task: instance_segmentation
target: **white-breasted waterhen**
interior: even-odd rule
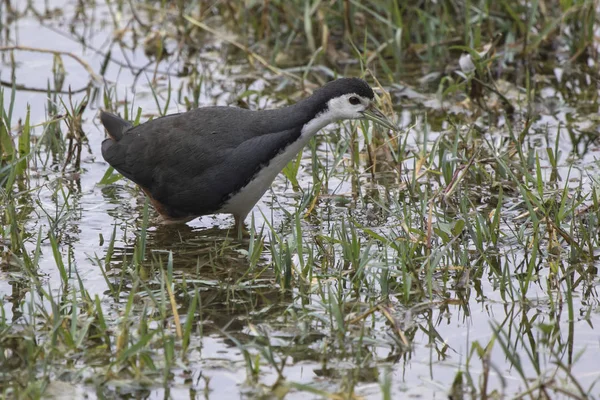
[[[328,83],[308,97],[291,106],[278,109],[254,111],[235,107],[202,107],[187,112],[161,117],[136,126],[113,114],[101,112],[100,118],[110,137],[102,142],[102,154],[105,160],[124,176],[139,185],[148,196],[165,223],[186,222],[203,215],[219,213],[231,213],[235,218],[236,227],[240,227],[247,215],[269,187],[276,176],[297,154],[318,131],[330,123],[341,120],[366,118],[392,129],[396,128],[374,105],[374,92],[366,82],[357,78],[342,78]]]

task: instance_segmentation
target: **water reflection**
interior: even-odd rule
[[[199,318],[205,323],[208,319],[212,327],[217,330],[227,328],[228,331],[241,331],[254,314],[259,313],[261,320],[280,313],[293,299],[292,294],[279,288],[274,282],[275,277],[271,270],[265,270],[266,266],[260,263],[253,267],[248,260],[247,252],[249,240],[261,240],[254,238],[245,238],[241,240],[233,236],[235,230],[215,227],[209,228],[194,228],[184,224],[170,225],[157,225],[149,227],[145,238],[145,250],[144,257],[139,258],[140,242],[143,240],[138,230],[137,238],[131,246],[116,247],[110,261],[108,274],[116,280],[124,276],[123,269],[135,267],[137,276],[143,280],[145,286],[138,294],[144,298],[144,291],[160,293],[163,289],[161,276],[172,266],[172,274],[175,285],[174,292],[180,315],[185,315],[197,291],[201,308]],[[122,286],[121,296],[127,297],[132,282],[128,282]],[[142,261],[136,266],[137,259]]]

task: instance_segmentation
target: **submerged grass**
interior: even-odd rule
[[[70,74],[60,52],[54,52],[43,100],[47,115],[28,106],[18,110],[19,93],[24,90],[19,71],[19,44],[5,34],[1,62],[12,74],[0,97],[0,244],[1,248],[0,389],[4,398],[40,398],[73,392],[74,397],[254,397],[293,398],[304,393],[323,398],[392,398],[443,393],[453,398],[594,398],[600,373],[595,362],[598,345],[592,333],[597,319],[597,254],[600,211],[595,157],[587,154],[597,145],[597,86],[596,5],[590,1],[563,1],[555,8],[543,1],[400,2],[377,0],[365,1],[161,2],[82,3],[69,9],[73,31],[60,33],[96,52],[105,83],[101,92],[91,72],[89,85],[80,93],[64,89]],[[336,75],[362,75],[381,86],[380,102],[390,112],[395,109],[405,131],[397,137],[367,123],[351,124],[311,143],[276,183],[269,214],[256,212],[249,223],[249,237],[239,240],[231,229],[156,226],[151,207],[117,174],[94,161],[98,148],[92,112],[98,106],[118,113],[137,124],[153,116],[213,103],[262,108],[289,103]],[[44,10],[7,1],[0,6],[0,27],[9,34],[20,21],[34,19],[56,32],[61,18],[50,5]],[[98,48],[84,25],[96,26],[99,15],[110,22],[105,44]],[[137,67],[129,55],[143,47],[149,64]],[[138,90],[122,91],[120,78]]]

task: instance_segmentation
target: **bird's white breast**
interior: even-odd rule
[[[270,186],[275,178],[283,169],[299,152],[318,131],[332,121],[332,116],[328,113],[324,113],[309,121],[303,128],[300,137],[294,142],[289,145],[257,173],[251,181],[228,200],[219,211],[222,213],[230,213],[237,216],[244,217],[249,213],[254,206]]]
[[[225,204],[220,211],[221,212],[245,217],[270,186],[275,178],[283,169],[296,155],[300,150],[309,141],[301,137],[291,144],[281,153],[271,160],[271,162],[259,171],[250,182],[230,198]]]

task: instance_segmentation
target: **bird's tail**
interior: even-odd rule
[[[101,111],[100,115],[100,119],[103,125],[107,131],[110,137],[115,141],[120,141],[126,131],[134,125],[127,121],[116,115],[102,111]]]

